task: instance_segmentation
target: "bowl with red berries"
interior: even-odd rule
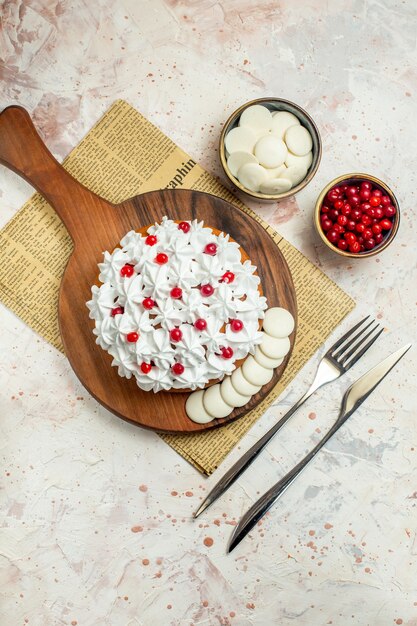
[[[379,253],[387,247],[393,240],[398,230],[400,219],[400,212],[397,200],[391,189],[382,181],[371,175],[358,173],[353,173],[338,177],[329,183],[322,191],[317,200],[315,208],[315,225],[321,238],[328,247],[338,254],[352,258],[357,258],[371,256]]]

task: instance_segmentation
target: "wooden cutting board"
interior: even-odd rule
[[[98,266],[104,250],[112,251],[128,231],[161,220],[164,215],[176,220],[204,220],[205,224],[230,234],[243,248],[257,267],[268,306],[281,306],[288,309],[297,320],[296,297],[289,269],[279,249],[266,231],[251,217],[229,203],[210,194],[187,190],[159,190],[140,195],[115,205],[98,196],[75,180],[53,157],[37,133],[27,112],[22,107],[12,106],[0,113],[0,162],[24,178],[38,190],[55,210],[67,228],[74,242],[74,248],[61,282],[59,302],[59,324],[65,352],[78,378],[95,399],[119,417],[157,431],[183,433],[199,432],[219,426],[244,415],[265,398],[278,381],[289,359],[289,353],[280,367],[275,370],[273,379],[243,407],[234,410],[229,417],[206,424],[196,424],[187,418],[184,407],[188,393],[145,392],[138,388],[134,379],[129,380],[119,377],[116,367],[111,367],[112,358],[95,343],[94,322],[89,319],[86,303],[91,297],[91,287],[97,280]],[[291,350],[295,340],[294,332],[291,338]]]

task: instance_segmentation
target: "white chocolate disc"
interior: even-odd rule
[[[260,346],[261,351],[267,356],[272,359],[277,359],[285,356],[288,352],[290,348],[290,342],[288,337],[280,338],[276,338],[264,332],[264,338]]]
[[[256,142],[257,138],[256,134],[249,128],[235,127],[226,134],[225,141],[225,147],[227,151],[231,154],[235,152],[242,151],[252,153],[254,146]]]
[[[233,176],[237,178],[238,171],[243,164],[250,163],[258,163],[258,159],[250,152],[238,151],[231,154],[227,160],[227,166]]]
[[[313,157],[312,151],[308,152],[305,156],[298,156],[289,151],[288,151],[285,163],[287,167],[294,166],[299,166],[304,167],[307,171],[311,165]]]
[[[233,411],[234,407],[226,403],[223,399],[220,392],[220,384],[216,384],[207,388],[204,392],[203,399],[203,403],[204,407],[209,415],[211,415],[215,418],[223,418],[229,415]]]
[[[254,153],[261,165],[268,168],[274,168],[283,164],[286,158],[288,151],[285,143],[280,139],[271,135],[267,135],[260,138],[255,145]]]
[[[276,338],[281,338],[288,337],[293,332],[295,323],[293,316],[289,311],[281,307],[271,307],[266,311],[264,320],[263,321],[263,328],[266,333]]]
[[[212,416],[208,414],[203,405],[203,400],[204,390],[200,390],[194,392],[189,395],[185,404],[185,410],[189,418],[194,422],[202,424],[207,423],[213,420]]]
[[[306,177],[307,171],[304,167],[296,166],[298,165],[289,166],[282,174],[280,178],[288,179],[291,183],[293,187],[299,184]]]
[[[285,172],[287,168],[285,164],[283,164],[278,167],[274,168],[266,168],[266,172],[268,177],[272,179],[278,178],[282,176]]]
[[[231,381],[231,376],[226,376],[220,385],[220,389],[221,395],[223,399],[226,403],[235,407],[241,407],[245,405],[251,399],[251,395],[243,395],[237,392],[234,388]]]
[[[287,129],[292,126],[296,125],[300,125],[299,119],[293,114],[287,111],[277,111],[272,114],[272,122],[271,133],[281,138],[283,138]]]
[[[242,371],[243,375],[251,384],[256,385],[260,385],[262,386],[268,383],[272,378],[274,373],[273,369],[268,369],[263,367],[256,361],[252,355],[247,357],[242,366]]]
[[[272,123],[272,117],[270,111],[265,106],[259,105],[252,105],[245,109],[240,116],[239,127],[247,127],[251,129],[256,133],[258,137],[266,133],[270,130]]]
[[[261,388],[261,386],[257,386],[252,384],[244,377],[242,372],[242,368],[237,368],[232,374],[231,378],[231,382],[233,387],[239,394],[243,395],[247,395],[251,396],[256,394]]]
[[[303,156],[308,154],[312,149],[312,145],[313,145],[311,136],[308,130],[304,127],[300,125],[288,127],[284,138],[288,148],[291,152],[297,156]]]
[[[276,178],[268,179],[261,184],[259,188],[261,193],[268,194],[273,194],[271,195],[285,193],[291,189],[292,185],[289,179],[282,177],[280,178]]]
[[[247,163],[241,167],[238,172],[238,179],[244,187],[251,191],[258,192],[261,184],[266,180],[267,176],[265,169],[261,166],[256,163]]]
[[[267,357],[260,349],[258,345],[255,351],[254,357],[258,364],[268,369],[274,369],[280,366],[284,359],[283,358],[273,359]]]

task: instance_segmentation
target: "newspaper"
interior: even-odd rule
[[[290,361],[279,383],[256,409],[231,424],[201,434],[185,435],[161,435],[166,442],[204,474],[210,474],[283,390],[339,323],[354,307],[353,300],[338,287],[296,249],[233,195],[156,127],[126,102],[119,100],[108,111],[64,161],[64,166],[77,179],[98,194],[115,203],[144,192],[162,188],[188,188],[208,192],[224,198],[255,218],[269,233],[282,252],[290,268],[296,291],[299,315],[296,344]],[[31,327],[59,350],[63,350],[59,332],[57,316],[58,292],[61,278],[72,248],[72,242],[67,231],[54,211],[40,195],[36,192],[0,233],[0,300]]]

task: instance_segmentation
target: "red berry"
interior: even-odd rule
[[[214,243],[209,243],[205,246],[204,251],[205,253],[212,256],[216,255],[217,251],[217,245]]]
[[[361,204],[361,207],[360,207],[363,212],[366,212],[372,208],[369,202],[365,202]]]
[[[385,207],[391,204],[391,199],[389,198],[390,197],[385,195],[381,197],[381,199],[380,204],[384,207]]]
[[[170,294],[173,299],[181,299],[182,295],[182,289],[179,287],[174,287],[173,289],[172,287]]]
[[[351,232],[347,232],[345,236],[345,240],[348,242],[349,246],[354,243],[357,239],[355,234]]]
[[[361,200],[359,195],[351,195],[349,199],[349,202],[351,206],[355,207],[359,205]]]
[[[372,193],[372,195],[373,195],[380,198],[384,195],[383,194],[381,190],[377,188],[375,188]]]
[[[349,250],[353,253],[359,253],[361,249],[361,246],[359,242],[357,241],[349,245]]]
[[[383,230],[390,230],[392,227],[392,222],[388,219],[384,218],[386,219],[383,219],[379,222],[382,229]]]
[[[157,242],[157,237],[153,235],[148,235],[145,240],[145,244],[151,246],[155,245]]]
[[[338,224],[342,226],[346,226],[348,220],[347,216],[343,215],[339,215],[337,219]]]
[[[322,213],[327,213],[330,209],[330,207],[326,205],[322,205],[321,210]]]
[[[322,229],[326,232],[332,228],[333,224],[334,223],[330,220],[326,218],[321,222]]]
[[[181,340],[183,335],[182,331],[178,328],[175,328],[170,331],[170,337],[171,341],[176,342],[177,342]]]
[[[362,216],[362,212],[360,209],[356,208],[354,209],[352,209],[352,210],[349,217],[356,222],[360,220]]]
[[[152,298],[148,297],[142,301],[142,303],[143,307],[148,310],[152,309],[155,305],[156,304],[154,300]]]
[[[363,238],[365,241],[371,239],[373,235],[373,233],[371,229],[365,229],[362,234]]]
[[[232,348],[230,347],[225,347],[221,348],[221,354],[224,359],[228,359],[232,358],[233,354],[234,353]]]
[[[117,315],[125,313],[123,307],[119,306],[114,308],[111,311],[111,316],[113,316],[113,317]]]
[[[348,248],[348,244],[346,240],[344,239],[339,239],[339,240],[337,243],[338,248],[342,250],[346,250]]]
[[[344,204],[341,210],[341,213],[344,215],[349,216],[351,212],[351,208],[350,204],[346,203],[347,204]]]
[[[339,238],[339,236],[336,230],[333,229],[328,231],[326,236],[331,243],[336,243],[336,242]]]
[[[188,222],[183,221],[178,224],[178,229],[183,231],[184,233],[188,233],[191,227],[190,223]]]
[[[387,210],[386,208],[384,213],[384,209],[381,207],[375,207],[374,210],[374,216],[379,220],[383,218],[384,214],[386,215],[386,210]]]
[[[204,331],[207,327],[207,322],[206,320],[202,318],[198,318],[194,323],[195,328],[200,331]]]
[[[361,190],[367,190],[371,191],[372,189],[372,185],[371,183],[367,181],[363,181],[360,186]]]
[[[380,205],[380,198],[374,194],[376,193],[374,192],[373,191],[373,195],[370,197],[369,202],[371,205],[371,206],[375,207]]]
[[[234,319],[232,320],[231,321],[231,330],[234,332],[240,332],[243,328],[244,325],[242,321],[238,319]]]
[[[338,200],[334,202],[334,208],[338,210],[343,208],[342,207],[344,206],[344,202],[342,200]]]
[[[139,334],[136,332],[129,332],[126,337],[128,342],[133,343],[137,342],[139,338]]]
[[[330,219],[331,219],[334,221],[336,221],[339,215],[339,211],[335,209],[330,209],[329,213],[328,214]]]
[[[151,364],[143,362],[142,363],[140,367],[141,371],[145,374],[148,374],[151,370],[152,367]]]
[[[369,199],[371,195],[371,191],[367,189],[361,189],[360,193],[359,195],[362,200],[369,200]]]
[[[383,240],[383,234],[381,233],[375,235],[374,239],[377,245],[381,243]]]
[[[365,249],[369,250],[374,248],[376,244],[375,239],[373,238],[369,238],[371,239],[366,240],[364,244]]]
[[[235,274],[232,272],[228,271],[224,273],[221,279],[221,281],[227,283],[231,283],[233,282],[235,278]]]
[[[366,228],[365,224],[362,223],[362,222],[355,224],[355,231],[359,233],[363,233]]]
[[[373,207],[370,207],[367,211],[366,213],[369,217],[374,218],[375,216],[375,210],[377,210]]]
[[[346,227],[349,230],[354,230],[356,225],[355,221],[351,220],[348,220]]]
[[[162,265],[167,263],[168,261],[168,256],[164,253],[158,253],[155,258],[155,262],[158,264]]]
[[[341,186],[341,192],[345,194],[348,187],[348,185],[345,185]]]
[[[122,277],[131,277],[134,273],[134,267],[131,265],[126,264],[121,268],[120,273]]]
[[[358,192],[358,188],[354,186],[348,186],[348,188],[346,190],[346,195],[349,199],[350,198],[353,196],[357,196]]]
[[[207,297],[211,296],[214,292],[214,290],[213,286],[209,284],[206,284],[201,286],[200,291],[202,295]]]
[[[373,234],[378,234],[382,232],[382,228],[380,224],[378,223],[376,223],[372,225],[372,230]]]
[[[184,371],[185,368],[184,367],[181,363],[174,363],[171,369],[172,369],[173,373],[177,375],[181,375]]]
[[[369,215],[365,214],[361,217],[361,222],[367,226],[371,224],[372,223],[372,219]]]
[[[393,205],[389,205],[385,207],[384,212],[385,217],[389,218],[394,216],[396,213],[396,209]]]
[[[332,204],[339,199],[340,193],[336,188],[334,188],[328,192],[327,197],[330,202]]]

